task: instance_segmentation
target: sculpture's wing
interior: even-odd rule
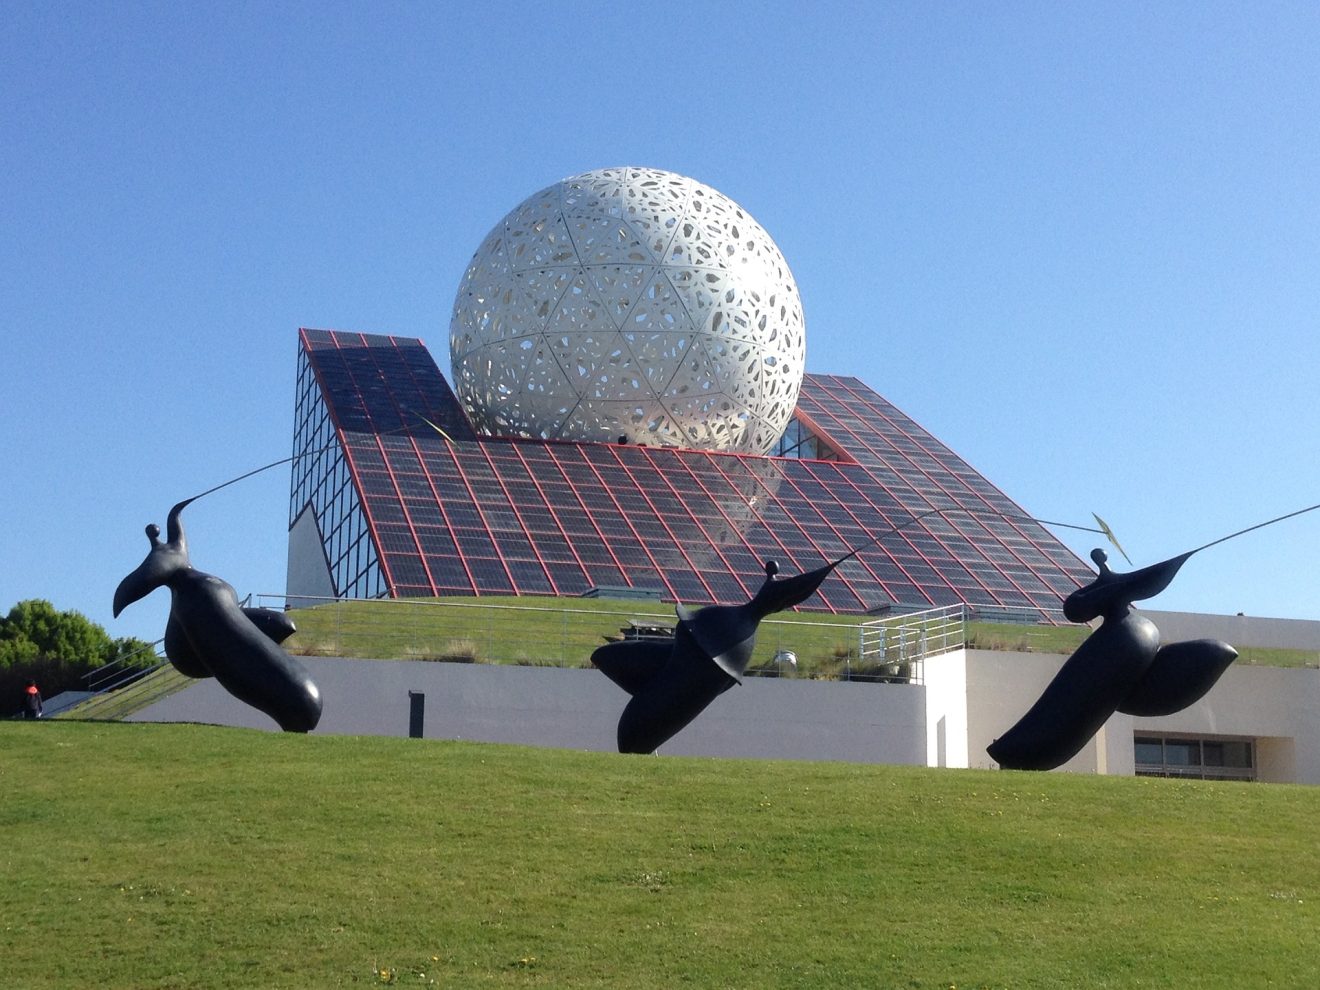
[[[1169,644],[1160,649],[1145,674],[1119,706],[1117,711],[1134,716],[1160,716],[1173,714],[1193,704],[1206,694],[1238,656],[1237,651],[1227,643],[1210,638]]]
[[[283,611],[254,607],[243,607],[242,612],[267,638],[276,643],[281,643],[296,631],[296,626],[290,617]]]
[[[117,618],[126,607],[144,597],[163,583],[161,570],[150,554],[141,565],[122,579],[115,590],[112,605],[112,615]]]
[[[668,663],[673,651],[673,641],[628,641],[607,644],[595,650],[591,657],[592,663],[617,685],[631,695],[635,695]]]

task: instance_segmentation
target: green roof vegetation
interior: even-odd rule
[[[1320,980],[1320,860],[1313,851],[1320,787],[810,763],[638,757],[408,739],[289,735],[190,725],[0,722],[4,891],[0,952],[14,986],[163,988],[435,986],[473,988],[839,987],[970,988],[1310,986]]]
[[[500,597],[458,597],[437,599],[347,600],[292,611],[298,632],[283,645],[292,653],[308,655],[589,667],[591,652],[628,628],[671,627],[675,621],[673,605],[633,600]],[[753,668],[768,672],[779,669],[773,657],[781,650],[790,650],[797,656],[797,677],[897,676],[906,657],[892,641],[884,656],[863,661],[859,627],[874,618],[810,612],[791,612],[774,615],[761,624]],[[1071,654],[1090,632],[1086,626],[973,622],[966,624],[966,645],[975,649]],[[1296,667],[1320,664],[1320,651],[1240,648],[1240,663]]]
[[[676,620],[673,604],[633,600],[534,598],[522,597],[447,598],[368,601],[348,600],[291,611],[298,631],[282,645],[293,654],[583,667],[590,666],[590,654],[597,648],[632,633],[672,630]],[[858,626],[866,617],[789,612],[762,622],[755,664],[764,669],[775,669],[774,655],[783,648],[798,655],[798,676],[840,677],[849,672],[859,659]]]

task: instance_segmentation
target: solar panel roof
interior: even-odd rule
[[[838,567],[802,609],[852,613],[884,607],[917,608],[959,603],[1057,610],[1059,599],[1093,575],[1074,554],[951,450],[855,377],[807,374],[800,393],[796,430],[815,438],[810,449],[831,459],[764,457],[647,446],[477,437],[423,343],[413,339],[305,329],[300,336],[304,364],[318,391],[352,490],[353,511],[361,513],[386,595],[402,597],[446,595],[580,595],[595,587],[654,589],[664,597],[692,604],[744,601],[763,580],[763,561],[776,559],[783,575],[808,570],[862,548]],[[336,532],[335,500],[325,499],[317,513],[321,533]],[[312,485],[296,478],[291,518],[301,513]]]

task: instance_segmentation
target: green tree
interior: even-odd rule
[[[60,611],[47,600],[33,599],[18,602],[0,622],[0,716],[19,709],[23,689],[29,679],[36,681],[45,697],[49,698],[63,691],[85,689],[85,674],[119,659],[140,666],[149,666],[157,662],[150,644],[134,638],[112,638],[103,628],[76,611]]]

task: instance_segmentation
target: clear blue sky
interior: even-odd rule
[[[1070,522],[1105,516],[1139,565],[1162,559],[1259,520],[1320,501],[1317,443],[1320,343],[1320,7],[1312,3],[894,3],[88,4],[9,2],[0,7],[0,247],[1,611],[29,596],[81,611],[117,635],[160,636],[168,604],[165,591],[111,620],[112,589],[147,551],[142,529],[178,500],[289,453],[298,326],[422,336],[448,371],[447,323],[461,273],[487,230],[526,195],[568,174],[616,164],[648,165],[691,175],[733,197],[768,229],[791,264],[805,302],[809,371],[856,374],[948,443],[1033,514]],[[1320,619],[1319,511],[1198,554],[1151,607]],[[283,590],[289,472],[281,468],[206,498],[187,511],[194,563],[247,593]],[[1059,532],[1084,557],[1095,538]]]

